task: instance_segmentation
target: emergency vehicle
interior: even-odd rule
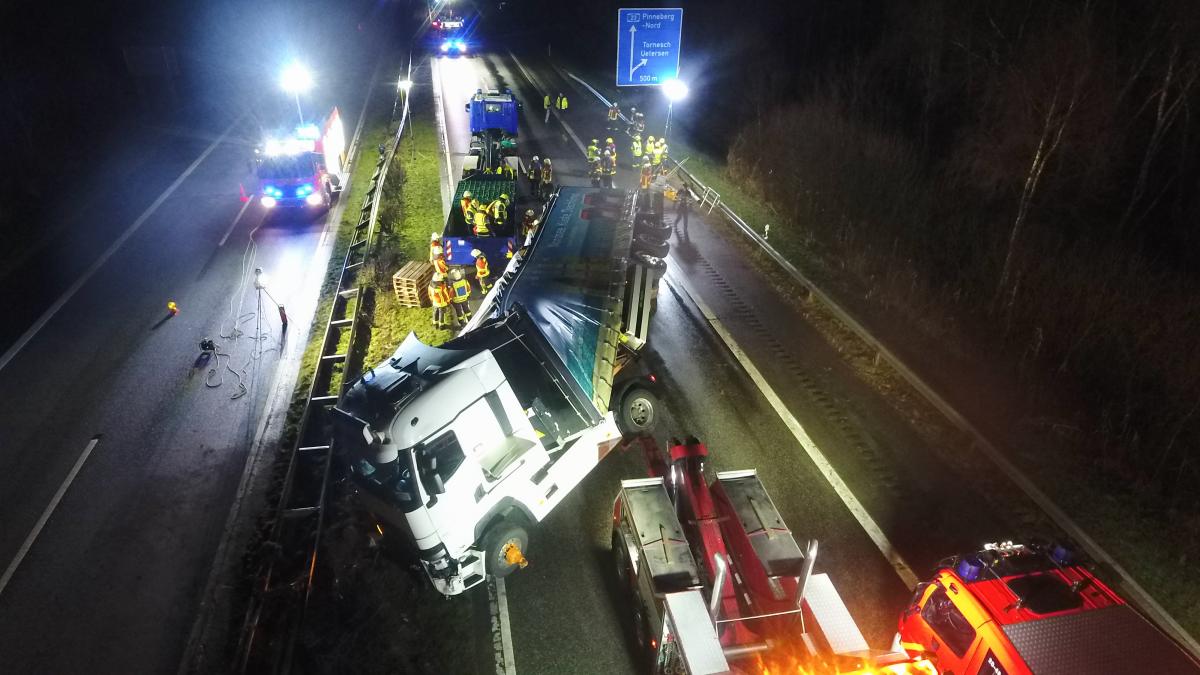
[[[696,675],[718,673],[863,673],[933,675],[937,672],[927,658],[898,651],[870,649],[827,574],[813,574],[818,547],[816,540],[800,546],[754,470],[718,472],[710,483],[706,474],[707,447],[695,439],[673,440],[666,457],[652,438],[642,437],[634,444],[643,454],[651,477],[623,481],[613,507],[612,549],[621,601],[627,606],[630,632],[642,665],[651,672]]]
[[[654,379],[642,371],[637,359],[647,340],[652,307],[663,263],[634,252],[634,232],[644,220],[635,191],[564,187],[551,200],[536,236],[516,253],[461,334],[438,347],[427,346],[411,333],[390,358],[356,379],[336,408],[339,448],[349,456],[349,470],[363,503],[390,531],[407,532],[434,587],[451,596],[481,583],[487,575],[504,576],[524,566],[530,527],[542,520],[627,436],[652,431],[659,415]]]
[[[904,649],[932,660],[943,673],[1010,675],[1073,673],[1109,673],[1200,674],[1200,663],[1081,564],[1068,546],[1049,544],[1018,544],[1006,542],[985,545],[983,550],[942,561],[930,582],[920,583],[899,622],[899,638]]]
[[[261,204],[268,209],[279,207],[304,208],[328,208],[345,183],[345,161],[346,143],[344,129],[338,109],[334,108],[319,124],[304,124],[297,127],[289,134],[273,136],[265,140],[256,150],[255,170]]]

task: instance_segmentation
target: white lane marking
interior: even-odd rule
[[[849,511],[864,530],[906,586],[911,590],[918,582],[918,578],[867,511],[854,495],[800,423],[785,405],[720,320],[700,297],[689,289],[682,276],[672,273],[668,279],[668,285],[678,286],[696,306],[784,423]]]
[[[253,201],[253,197],[245,202],[226,232],[219,242],[217,247],[223,247],[227,240],[234,230],[248,208]]]
[[[434,84],[432,88],[435,99],[435,119],[439,137],[439,142],[443,149],[446,180],[441,189],[444,215],[449,215],[455,182],[453,178],[448,135],[446,127],[445,97],[443,89],[444,85],[441,76],[441,68],[438,64],[438,58],[431,58],[431,76]]]
[[[0,370],[7,366],[40,331],[107,261],[149,218],[216,148],[220,144],[226,139],[236,125],[242,120],[240,116],[189,165],[179,177],[159,195],[157,199],[125,230],[62,296],[51,305],[39,318],[0,358]]]
[[[493,577],[488,580],[489,603],[492,617],[493,644],[499,643],[499,650],[495,655],[496,675],[516,675],[515,659],[507,601],[506,587],[503,579]]]
[[[99,442],[101,437],[98,435],[91,438],[65,479],[49,503],[0,579],[0,595],[6,587],[68,489],[95,447]]]

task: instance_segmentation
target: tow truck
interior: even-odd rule
[[[255,168],[261,205],[268,209],[279,207],[293,207],[328,208],[345,183],[345,134],[339,112],[336,107],[318,124],[302,124],[288,134],[268,137],[256,150]]]
[[[710,485],[705,470],[708,448],[697,439],[673,440],[665,457],[652,437],[637,438],[650,477],[623,481],[613,507],[612,548],[622,601],[628,605],[630,632],[642,666],[651,672],[702,675],[717,673],[876,673],[934,675],[937,671],[923,655],[911,656],[900,650],[871,650],[827,574],[812,573],[819,546],[814,539],[801,548],[754,470],[718,472]]]
[[[815,540],[800,547],[754,470],[718,472],[710,484],[704,472],[709,449],[696,439],[672,440],[666,457],[650,437],[638,439],[650,477],[623,481],[613,509],[612,549],[623,602],[628,603],[630,632],[646,669],[655,673],[803,673],[807,675],[847,673],[1026,675],[1145,673],[1198,674],[1200,663],[1098,579],[1067,545],[1051,543],[1016,544],[1009,542],[986,544],[981,551],[950,558],[940,563],[931,581],[918,584],[911,602],[901,613],[896,640],[889,650],[871,650],[827,575],[812,573],[817,551]]]
[[[630,191],[563,187],[548,203],[541,228],[514,256],[461,334],[436,348],[410,334],[390,358],[357,378],[334,410],[339,432],[336,443],[348,458],[349,472],[362,502],[387,531],[407,532],[434,587],[446,595],[457,595],[481,583],[487,575],[504,576],[525,565],[531,527],[545,518],[628,435],[651,432],[658,418],[655,380],[637,361],[647,341],[653,302],[664,264],[633,249],[634,232],[651,218],[661,224],[661,212],[639,213],[646,202]]]
[[[1018,675],[1064,673],[1114,673],[1200,674],[1200,663],[1104,583],[1066,545],[1049,542],[1016,543],[998,542],[985,545],[980,551],[953,557],[940,563],[931,581],[919,584],[899,623],[899,643],[911,654],[924,656],[937,664],[940,672]]]

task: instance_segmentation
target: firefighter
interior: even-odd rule
[[[568,102],[567,98],[564,94],[560,92],[557,96],[555,100],[555,107],[558,111],[562,112],[567,110],[568,106]]]
[[[630,130],[635,133],[644,133],[645,129],[645,117],[643,113],[632,107],[631,112],[631,119]]]
[[[610,188],[615,188],[615,179],[617,164],[615,154],[606,150],[603,159],[604,186]]]
[[[472,197],[472,193],[469,190],[464,192],[462,197],[460,200],[460,207],[465,220],[469,223],[471,220],[471,212],[473,209],[474,202]]]
[[[598,160],[600,155],[600,152],[597,139],[593,138],[586,151],[587,160],[589,163]]]
[[[635,133],[632,138],[631,144],[632,166],[637,167],[642,163],[643,148],[642,141],[640,134]]]
[[[551,99],[548,93],[544,95],[543,99],[545,115],[544,116],[544,123],[548,123],[550,113]]]
[[[542,169],[542,163],[538,156],[535,155],[528,166],[528,171],[527,176],[530,183],[530,192],[535,199],[540,198],[540,180]]]
[[[445,285],[445,274],[434,272],[428,287],[428,294],[433,308],[432,321],[434,328],[441,329],[447,329],[451,328],[448,307],[451,301],[449,288]]]
[[[599,158],[589,163],[588,173],[592,187],[599,187],[601,186],[603,174],[602,159]]]
[[[684,236],[688,237],[688,226],[690,206],[692,202],[691,189],[689,183],[684,182],[680,190],[677,194],[675,214],[675,225],[679,225],[682,222]]]
[[[507,180],[516,181],[516,171],[511,163],[507,161],[503,161],[502,166],[500,171]]]
[[[435,273],[439,273],[445,275],[449,273],[449,269],[445,257],[443,249],[437,246],[431,254],[433,257],[432,262]]]
[[[618,103],[614,101],[608,108],[607,112],[608,126],[608,131],[617,131],[619,127],[620,111]]]
[[[521,233],[522,239],[527,239],[535,233],[538,223],[535,217],[535,212],[531,209],[527,209],[521,224]]]
[[[497,228],[501,228],[506,224],[508,212],[509,198],[508,194],[501,194],[497,199],[492,201],[488,206],[488,211],[493,223]]]
[[[433,263],[436,257],[442,250],[442,246],[440,238],[438,234],[435,232],[431,234],[429,257],[429,262]]]
[[[609,137],[605,139],[606,146],[605,147],[605,151],[611,153],[615,157],[617,153],[616,146],[613,137]]]
[[[491,218],[488,208],[478,208],[473,211],[472,231],[475,236],[480,237],[487,237],[492,235],[490,222]]]
[[[472,249],[471,254],[475,260],[476,274],[476,278],[479,283],[481,293],[485,293],[490,289],[492,285],[489,280],[490,272],[487,259],[481,251],[477,249]]]
[[[453,306],[455,317],[465,323],[471,316],[471,311],[469,305],[471,290],[470,284],[461,270],[456,267],[450,272],[451,286],[451,303]]]
[[[657,143],[656,147],[660,148],[661,154],[661,171],[662,175],[668,175],[669,157],[669,150],[665,140],[665,138],[660,138]]]
[[[553,181],[553,170],[550,158],[546,158],[543,162],[541,172],[540,199],[548,199],[550,195],[553,191],[552,187]]]
[[[650,157],[646,157],[643,161],[640,172],[639,183],[640,189],[645,190],[649,189],[653,175]]]
[[[652,171],[656,173],[658,172],[662,164],[663,150],[663,146],[660,138],[650,149],[650,155],[652,167]]]

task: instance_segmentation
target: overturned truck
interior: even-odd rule
[[[588,188],[562,188],[547,205],[540,231],[516,255],[461,335],[435,348],[410,335],[390,358],[355,381],[336,409],[340,431],[337,441],[350,460],[350,473],[364,503],[386,526],[409,533],[432,584],[445,595],[457,594],[482,582],[489,573],[500,577],[524,566],[531,526],[545,518],[626,435],[650,432],[659,413],[654,381],[642,370],[637,357],[645,346],[664,260],[647,255],[634,243],[640,231],[661,232],[661,207],[625,191]]]

